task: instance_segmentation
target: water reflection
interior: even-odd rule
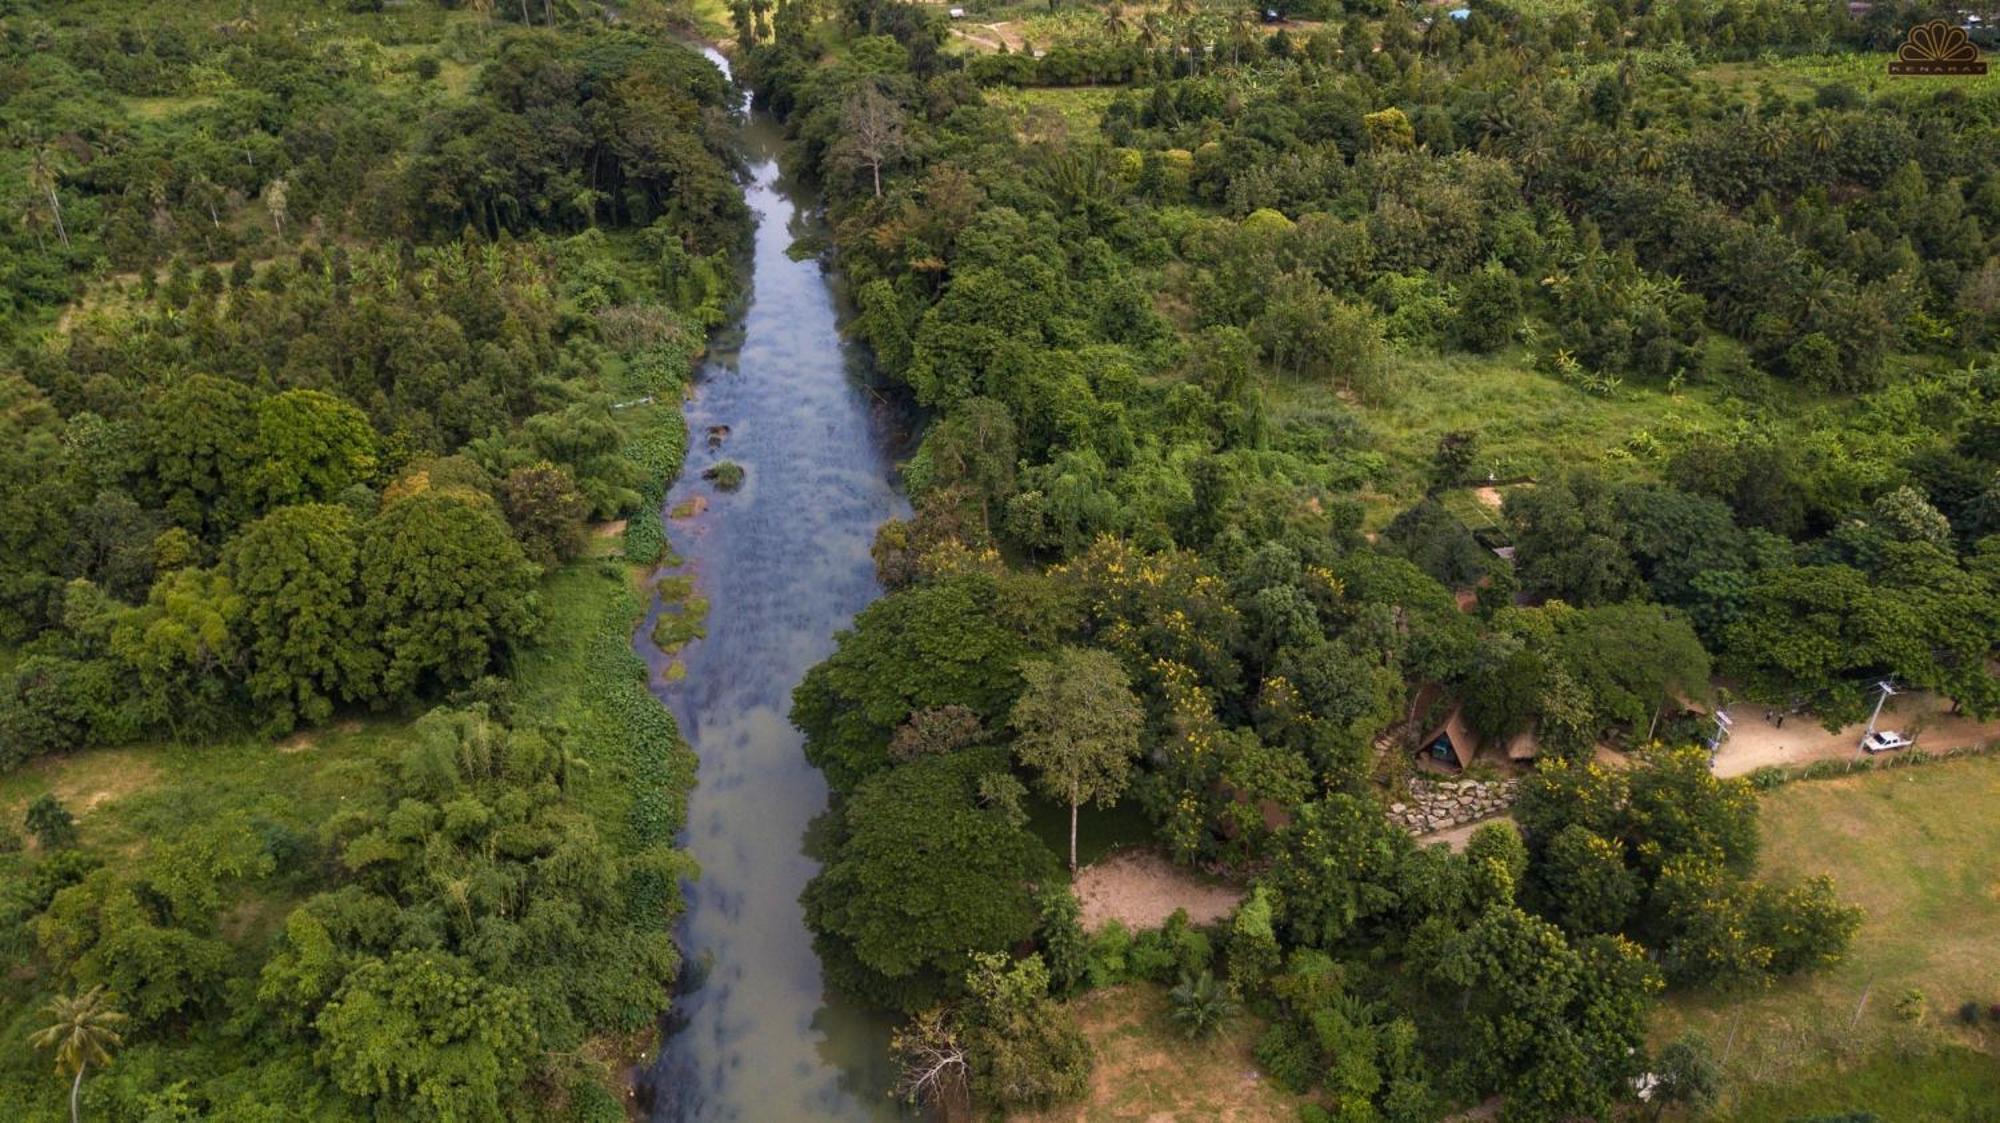
[[[832,634],[878,593],[868,549],[875,526],[905,509],[889,482],[888,427],[857,380],[860,363],[838,338],[834,297],[819,263],[788,258],[798,216],[775,162],[780,140],[770,121],[754,114],[744,131],[752,178],[746,197],[757,215],[751,296],[740,335],[717,344],[686,414],[693,438],[686,470],[667,503],[701,494],[712,506],[702,516],[670,523],[670,536],[710,602],[706,638],[685,649],[686,679],[655,690],[673,710],[701,761],[684,842],[702,866],[680,934],[695,985],[675,1003],[674,1028],[648,1081],[655,1120],[870,1120],[898,1117],[887,1100],[886,1022],[826,994],[797,897],[818,866],[802,849],[808,825],[827,806],[824,780],[802,757],[800,734],[786,721],[790,692],[806,670],[830,651]],[[741,490],[722,495],[700,479],[702,469],[725,458],[747,469]],[[659,673],[662,661],[648,640],[650,619],[637,643]],[[730,428],[718,449],[704,439],[711,425]]]

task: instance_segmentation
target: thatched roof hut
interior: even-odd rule
[[[1422,766],[1456,772],[1470,765],[1480,749],[1480,738],[1464,721],[1461,707],[1454,707],[1444,722],[1421,741],[1417,754],[1418,763]]]

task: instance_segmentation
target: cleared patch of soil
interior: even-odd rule
[[[1810,713],[1785,716],[1781,727],[1762,707],[1744,702],[1731,708],[1733,729],[1716,756],[1714,772],[1723,776],[1741,776],[1766,766],[1797,767],[1823,760],[1854,759],[1863,755],[1858,745],[1867,729],[1863,722],[1829,733]],[[1910,693],[1890,699],[1877,726],[1884,730],[1896,730],[1915,738],[1917,747],[1935,752],[1982,745],[2000,738],[2000,721],[1980,721],[1965,715],[1950,715],[1948,702],[1928,693]]]
[[[1128,848],[1079,870],[1073,886],[1081,905],[1081,923],[1086,932],[1093,932],[1115,919],[1134,931],[1161,927],[1177,909],[1186,909],[1190,921],[1198,925],[1228,918],[1245,895],[1241,889],[1213,881],[1175,865],[1153,850]]]

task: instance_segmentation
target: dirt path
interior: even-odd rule
[[[1482,827],[1493,823],[1512,822],[1511,817],[1504,815],[1500,815],[1424,835],[1415,836],[1416,843],[1424,847],[1441,843],[1448,846],[1454,852],[1461,851],[1473,833]]]
[[[1133,931],[1161,927],[1177,909],[1185,908],[1192,923],[1204,924],[1228,918],[1244,895],[1243,890],[1209,880],[1175,865],[1153,850],[1127,849],[1080,869],[1073,886],[1081,905],[1081,922],[1085,932],[1094,932],[1115,918]]]
[[[1860,756],[1859,743],[1867,727],[1860,722],[1832,734],[1807,714],[1786,716],[1781,727],[1767,719],[1765,708],[1742,702],[1731,709],[1734,727],[1715,759],[1715,773],[1724,776],[1744,775],[1766,766],[1796,767],[1822,760],[1850,759]],[[1979,745],[2000,738],[2000,721],[1985,721],[1949,714],[1949,702],[1930,694],[1914,693],[1893,698],[1885,709],[1878,727],[1897,730],[1916,738],[1916,747],[1936,751]]]
[[[1003,49],[1011,51],[1018,47],[1018,35],[1015,42],[1010,44],[1006,35],[999,30],[1000,25],[977,25],[965,26],[955,25],[950,28],[951,33],[990,52],[997,52]]]

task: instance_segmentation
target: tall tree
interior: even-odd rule
[[[538,618],[534,583],[540,569],[530,562],[499,516],[488,509],[433,490],[391,504],[362,529],[358,572],[364,628],[378,641],[382,657],[380,695],[395,698],[432,685],[450,686],[472,681],[497,666],[516,643],[534,631]]]
[[[247,684],[273,732],[286,732],[302,721],[311,725],[328,719],[338,698],[356,697],[373,666],[373,654],[358,632],[356,581],[359,569],[359,529],[347,508],[327,505],[302,505],[278,509],[246,527],[225,549],[223,564],[242,603],[241,642],[247,662]]]
[[[1068,801],[1070,809],[1070,867],[1073,873],[1078,865],[1077,827],[1079,807],[1088,800],[1104,807],[1115,801],[1125,788],[1133,759],[1138,755],[1143,714],[1124,671],[1113,655],[1101,650],[1066,648],[1051,659],[1030,661],[1021,667],[1026,686],[1009,716],[1017,734],[1016,753],[1023,763],[1037,770],[1043,790],[1049,797]]]
[[[47,199],[52,220],[64,248],[70,247],[59,196],[56,187],[62,173],[61,153],[51,145],[44,144],[35,147],[31,153],[28,171],[28,183],[31,193]]]
[[[874,197],[882,196],[882,166],[900,157],[906,145],[902,108],[870,82],[851,98],[842,113],[840,138],[834,144],[830,154],[838,167],[850,172],[866,168],[871,174]]]
[[[74,1072],[70,1103],[72,1123],[79,1119],[79,1093],[86,1068],[94,1062],[100,1067],[108,1065],[112,1051],[124,1043],[117,1027],[126,1022],[126,1015],[116,1009],[102,984],[79,995],[56,997],[43,1008],[51,1017],[51,1023],[31,1036],[30,1040],[37,1048],[54,1048],[57,1070]]]

